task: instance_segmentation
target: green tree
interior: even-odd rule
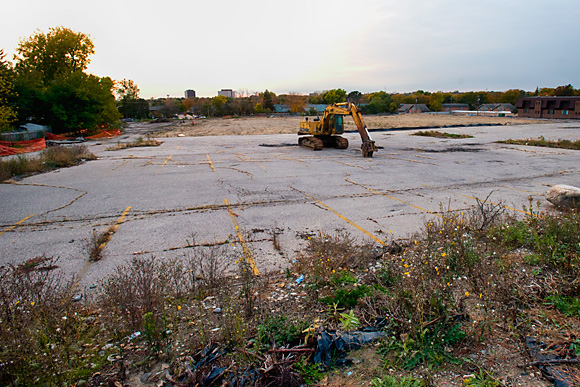
[[[270,92],[266,89],[263,94],[262,99],[262,103],[263,109],[270,112],[274,111],[274,104],[273,99],[276,95],[272,92]]]
[[[122,81],[116,82],[115,89],[115,93],[117,94],[118,100],[117,106],[122,117],[127,118],[147,118],[149,115],[149,106],[148,102],[140,98],[139,95],[140,90],[134,81],[123,79]]]
[[[45,120],[52,128],[55,133],[59,133],[93,128],[97,126],[105,126],[119,119],[119,114],[112,91],[114,83],[110,78],[106,77],[101,78],[93,75],[88,75],[82,72],[74,72],[55,78],[44,94],[44,102],[47,107]]]
[[[346,91],[342,89],[333,89],[328,91],[327,91],[324,96],[325,102],[330,105],[331,104],[343,102],[347,101],[346,100]]]
[[[362,109],[365,114],[372,114],[385,113],[390,111],[392,99],[391,101],[391,95],[383,91],[373,93],[369,94],[366,97],[369,102],[368,104],[363,106]]]
[[[128,99],[138,99],[140,90],[133,80],[128,80],[124,79],[121,81],[116,83],[115,92],[119,100]]]
[[[358,104],[362,98],[362,93],[359,91],[352,91],[348,94],[347,99],[348,101],[355,104]]]
[[[55,132],[84,129],[91,129],[97,126],[106,126],[118,120],[119,116],[113,93],[114,82],[108,77],[102,78],[84,73],[90,61],[89,56],[94,53],[94,45],[88,36],[63,27],[50,28],[48,33],[37,32],[29,38],[20,40],[17,50],[15,88],[18,95],[15,104],[18,109],[19,122],[30,121],[51,125]]]
[[[223,95],[219,95],[214,97],[211,99],[211,105],[213,106],[215,113],[217,116],[221,116],[225,115],[225,105],[228,99],[224,96]]]
[[[78,33],[63,27],[57,27],[55,28],[50,28],[49,32],[45,34],[39,31],[29,38],[21,40],[17,49],[16,66],[18,72],[29,71],[34,71],[39,72],[44,82],[50,82],[58,76],[75,72],[81,72],[85,70],[90,62],[89,56],[94,53],[94,44],[88,36],[82,33]]]
[[[16,120],[16,114],[13,108],[10,104],[11,100],[15,95],[13,82],[14,76],[14,72],[10,63],[6,61],[4,52],[0,48],[0,132],[10,130],[12,125]]]

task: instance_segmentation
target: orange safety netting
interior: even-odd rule
[[[106,130],[102,132],[92,136],[87,136],[86,138],[94,139],[105,138],[110,138],[121,135],[121,133],[119,129],[115,129],[117,130]]]
[[[40,138],[42,139],[38,139],[23,141],[0,141],[0,156],[12,155],[25,153],[34,152],[42,150],[46,148],[46,143],[44,138]]]
[[[46,132],[45,135],[46,140],[66,140],[67,138],[67,137],[63,135],[59,135],[48,132]]]

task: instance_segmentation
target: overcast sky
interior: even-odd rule
[[[3,16],[0,25],[0,47],[11,59],[20,39],[33,35],[37,29],[47,33],[50,27],[62,26],[90,35],[96,47],[88,71],[98,76],[109,76],[116,80],[133,79],[140,88],[142,97],[183,96],[186,89],[195,89],[198,96],[214,96],[223,88],[253,92],[268,89],[278,94],[293,92],[301,93],[338,88],[346,90],[404,92],[420,89],[431,91],[507,90],[511,88],[530,89],[570,84],[580,89],[580,0],[350,0],[297,0],[291,1],[261,0],[176,0],[170,1],[130,0],[102,1],[74,0],[7,0],[1,7]]]

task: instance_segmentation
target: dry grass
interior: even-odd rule
[[[149,147],[160,146],[163,142],[158,140],[152,139],[151,140],[148,135],[148,139],[144,139],[140,137],[136,140],[132,142],[126,143],[120,143],[120,142],[116,145],[105,150],[109,151],[113,151],[120,150],[137,147]]]
[[[24,176],[36,173],[41,173],[56,169],[77,165],[87,160],[92,160],[97,159],[95,155],[91,153],[85,145],[78,145],[74,146],[61,146],[49,147],[36,156],[23,155],[15,157],[6,158],[0,161],[0,181],[4,181],[16,176]]]
[[[191,121],[173,125],[164,130],[156,135],[172,137],[181,134],[188,136],[250,135],[275,134],[296,134],[303,117],[281,117],[274,116],[268,117],[215,118]],[[372,115],[363,117],[368,129],[413,128],[435,128],[448,126],[491,125],[509,125],[531,123],[538,122],[527,119],[502,117],[466,116],[458,116],[434,114],[404,114],[398,115],[376,116]],[[345,118],[345,130],[357,130],[351,118]]]
[[[42,256],[0,271],[0,380],[3,384],[70,385],[84,379],[89,385],[128,383],[163,363],[167,371],[153,374],[151,384],[197,385],[218,368],[215,385],[230,386],[243,380],[254,386],[313,384],[325,375],[312,361],[318,332],[370,326],[382,328],[387,336],[378,342],[382,356],[371,350],[369,362],[354,368],[355,376],[347,376],[345,371],[328,374],[327,385],[359,385],[394,386],[403,381],[416,385],[462,384],[462,375],[474,374],[472,385],[496,385],[501,380],[520,385],[540,381],[522,373],[519,363],[530,373],[526,336],[538,339],[550,353],[568,359],[580,356],[580,287],[577,280],[580,266],[580,220],[577,213],[538,214],[532,206],[523,209],[530,214],[521,220],[506,216],[497,205],[482,200],[469,211],[453,212],[442,208],[440,220],[426,222],[424,231],[406,241],[385,249],[355,241],[347,232],[322,233],[308,237],[306,246],[285,274],[253,276],[239,249],[229,249],[230,245],[203,247],[191,241],[187,255],[168,260],[151,257],[137,257],[104,279],[93,299],[71,303],[71,288],[56,274],[54,262]],[[568,363],[567,374],[577,379],[579,367]],[[238,268],[224,264],[238,259]],[[375,364],[371,373],[366,364]]]

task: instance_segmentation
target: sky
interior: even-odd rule
[[[174,0],[165,2],[146,0],[14,0],[2,5],[3,20],[0,24],[0,47],[11,60],[20,40],[33,35],[39,30],[45,34],[52,27],[62,26],[89,35],[96,47],[87,71],[98,76],[108,76],[115,80],[129,79],[137,83],[142,98],[182,97],[186,89],[194,89],[198,96],[213,97],[221,88],[251,93],[269,90],[277,94],[314,92],[338,88],[366,93],[376,91],[396,92],[427,91],[503,91],[515,88],[532,91],[538,88],[571,84],[580,89],[580,0],[349,0],[296,0],[287,2],[272,0]]]

